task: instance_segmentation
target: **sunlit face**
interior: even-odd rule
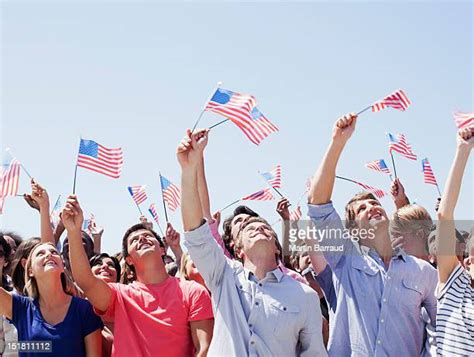
[[[385,211],[382,207],[379,201],[372,199],[356,201],[353,208],[355,213],[355,219],[357,226],[357,228],[362,229],[362,228],[367,229],[381,226],[382,225],[386,225],[388,228],[388,219],[387,215]]]
[[[59,253],[55,247],[50,244],[40,244],[34,248],[31,254],[31,263],[29,271],[30,276],[37,278],[54,273],[60,275],[64,270],[64,265],[61,257]]]
[[[265,249],[263,250],[270,253],[273,255],[278,254],[278,250],[275,243],[276,236],[272,228],[268,224],[261,222],[254,222],[247,224],[241,233],[242,243],[242,251],[247,255],[256,249]]]
[[[231,226],[231,232],[232,240],[235,240],[240,229],[240,227],[242,223],[245,219],[249,217],[249,215],[244,213],[237,215],[232,219]]]
[[[128,252],[130,257],[134,260],[143,257],[148,254],[155,254],[159,252],[161,257],[163,251],[158,241],[150,231],[142,229],[134,232],[129,235],[128,240]]]
[[[106,283],[117,282],[117,271],[114,263],[112,259],[107,257],[105,257],[97,261],[95,265],[91,269],[93,274],[98,278],[106,282]]]

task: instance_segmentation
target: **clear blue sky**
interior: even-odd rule
[[[283,169],[283,192],[294,202],[304,190],[306,178],[316,169],[327,145],[334,120],[349,111],[357,111],[396,89],[403,88],[414,103],[407,112],[388,109],[377,114],[367,113],[360,118],[357,129],[341,160],[337,173],[388,190],[389,177],[364,169],[364,163],[381,158],[389,159],[385,132],[404,133],[421,159],[427,155],[442,189],[455,150],[455,129],[452,118],[452,110],[473,111],[473,6],[472,2],[314,3],[142,3],[83,2],[74,4],[3,2],[1,6],[2,41],[1,60],[1,148],[10,147],[27,168],[48,190],[53,204],[58,194],[67,195],[71,190],[80,135],[110,147],[121,146],[126,154],[122,178],[115,180],[81,169],[78,174],[77,192],[87,214],[92,211],[105,230],[102,247],[109,252],[119,251],[122,233],[138,219],[138,212],[126,189],[126,185],[147,184],[149,202],[155,202],[163,215],[158,179],[158,170],[179,185],[179,168],[174,155],[175,149],[186,128],[192,126],[212,88],[221,79],[224,88],[254,94],[263,113],[280,128],[280,132],[271,136],[259,147],[255,146],[230,122],[212,131],[205,158],[212,207],[215,211],[233,200],[265,187],[257,172],[281,162]],[[423,183],[420,164],[396,155],[397,170],[406,187],[409,197],[426,206],[432,214],[437,195],[435,187]],[[19,198],[8,198],[2,221],[3,228],[15,230],[27,237],[39,234],[39,217]],[[457,218],[474,219],[472,161],[468,168],[456,214]],[[359,188],[346,182],[337,182],[333,196],[339,210]],[[249,204],[272,222],[276,220],[275,201]],[[205,113],[201,125],[209,126],[222,119],[215,114]],[[170,214],[172,222],[181,229],[180,211]],[[21,193],[30,189],[25,175],[21,181]],[[383,204],[392,212],[390,199],[383,199]]]

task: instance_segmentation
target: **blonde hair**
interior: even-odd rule
[[[28,256],[27,261],[25,267],[25,279],[24,294],[36,300],[40,296],[39,291],[38,285],[35,277],[30,275],[32,264],[33,253],[36,251],[39,246],[46,245],[52,246],[57,253],[56,247],[52,243],[48,242],[49,243],[39,243],[35,245]],[[71,288],[73,285],[72,281],[69,279],[67,274],[63,271],[60,278],[63,290],[66,293],[72,295]]]
[[[182,278],[186,280],[190,280],[190,279],[187,273],[186,266],[191,260],[191,258],[188,252],[187,252],[182,255],[181,260],[179,274],[180,274],[180,278]]]
[[[405,233],[415,233],[422,230],[424,237],[428,237],[431,231],[433,223],[431,218],[427,210],[424,207],[414,204],[404,206],[399,209],[393,214],[392,221],[390,225],[390,233],[392,236],[397,235],[402,235]]]

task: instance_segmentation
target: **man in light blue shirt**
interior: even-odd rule
[[[178,149],[177,154],[182,170],[182,212],[185,235],[185,244],[193,261],[198,269],[211,293],[215,314],[215,322],[213,338],[207,355],[212,356],[327,356],[322,337],[322,321],[318,295],[309,287],[284,274],[278,266],[279,251],[275,243],[277,236],[269,224],[260,217],[250,217],[244,220],[239,228],[234,247],[236,255],[242,260],[244,264],[226,258],[221,247],[215,241],[207,224],[203,219],[201,202],[197,182],[197,169],[203,159],[202,155],[206,137],[198,131],[182,142]]]
[[[348,140],[354,131],[357,118],[353,113],[339,119],[335,125],[331,141],[322,162],[313,178],[309,195],[308,214],[317,230],[316,237],[307,237],[307,241],[313,250],[323,251],[324,256],[333,273],[333,281],[337,302],[334,317],[330,322],[330,336],[328,350],[330,356],[406,356],[427,355],[424,345],[425,327],[421,312],[423,306],[428,313],[431,321],[435,321],[436,307],[435,289],[437,282],[437,272],[429,263],[392,249],[389,233],[389,220],[379,201],[370,193],[357,194],[346,206],[346,225],[344,226],[331,201],[336,169],[339,158]],[[318,256],[315,252],[309,254],[316,264],[319,264]]]

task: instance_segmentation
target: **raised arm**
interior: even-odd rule
[[[53,233],[51,225],[50,214],[50,206],[49,197],[47,191],[32,178],[31,181],[31,185],[32,191],[31,195],[25,195],[25,200],[34,208],[38,209],[40,214],[41,240],[42,243],[50,242],[56,244]]]
[[[407,196],[406,195],[404,187],[401,182],[399,178],[396,178],[392,183],[390,191],[391,193],[392,198],[397,210],[400,208],[410,204],[410,202]]]
[[[208,222],[212,222],[213,220],[211,213],[209,195],[208,188],[205,175],[204,156],[202,155],[201,159],[198,166],[197,178],[198,190],[202,209],[204,218],[207,218]],[[208,141],[208,129],[203,129],[195,132],[193,135],[197,141],[201,140],[202,151],[204,151]]]
[[[308,200],[309,204],[321,204],[328,203],[331,199],[335,179],[337,163],[346,144],[354,131],[357,118],[355,114],[351,113],[344,116],[337,120],[334,127],[331,141],[327,149],[323,159],[314,176],[311,182],[311,187],[309,191]]]
[[[442,197],[437,214],[438,218],[437,232],[438,246],[437,251],[438,273],[440,283],[445,283],[458,263],[456,255],[456,240],[455,235],[454,212],[459,196],[462,180],[466,165],[472,148],[474,144],[474,128],[466,128],[458,131],[457,146],[456,153],[447,179]]]
[[[180,244],[180,233],[175,230],[171,223],[168,223],[167,226],[166,230],[165,241],[170,248],[174,255],[176,259],[176,263],[178,267],[179,269],[181,265],[181,260],[183,253],[183,251]]]
[[[61,215],[62,220],[67,232],[69,240],[69,257],[74,279],[79,286],[84,292],[88,299],[95,308],[101,311],[107,311],[111,298],[112,290],[105,282],[95,277],[92,273],[86,253],[82,244],[81,229],[83,222],[83,212],[75,195],[70,195],[64,208]]]

